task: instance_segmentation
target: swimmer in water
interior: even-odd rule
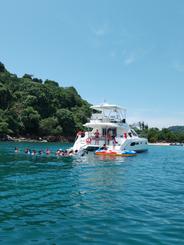
[[[48,149],[46,149],[46,154],[49,155],[50,155],[51,151]]]
[[[43,151],[44,150],[40,150],[38,151],[39,155],[42,155]]]
[[[14,153],[17,153],[19,152],[19,150],[16,146],[14,151],[16,152]]]
[[[36,155],[36,150],[33,150],[31,155],[34,155],[32,156]]]

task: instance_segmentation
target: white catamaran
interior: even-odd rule
[[[72,148],[74,152],[89,151],[94,151],[98,149],[104,145],[104,144],[110,149],[118,151],[118,152],[126,150],[133,150],[137,152],[145,152],[148,148],[148,143],[147,139],[139,137],[135,131],[126,123],[126,110],[120,107],[120,106],[104,103],[100,105],[90,106],[94,111],[90,120],[90,121],[83,125],[89,129],[85,132],[78,132],[76,140]]]

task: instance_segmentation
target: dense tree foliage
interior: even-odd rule
[[[139,135],[143,137],[148,138],[148,141],[152,143],[159,142],[170,142],[177,143],[175,142],[183,143],[184,141],[184,127],[180,126],[175,126],[168,128],[164,128],[160,130],[161,129],[155,128],[149,128],[148,125],[145,125],[144,122],[139,122],[136,127],[135,124],[133,127]]]
[[[43,81],[42,79],[34,78],[33,75],[27,74],[20,78],[6,70],[5,66],[0,61],[0,136],[2,135],[9,134],[13,136],[32,136],[36,137],[60,135],[67,137],[74,136],[77,130],[83,129],[83,125],[91,115],[91,111],[88,102],[82,99],[74,87],[60,87],[57,82],[50,80]]]

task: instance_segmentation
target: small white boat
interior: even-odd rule
[[[104,104],[92,106],[91,107],[94,111],[90,120],[90,121],[83,125],[88,129],[86,132],[78,132],[76,140],[72,148],[74,152],[95,151],[101,147],[105,144],[109,150],[113,150],[118,152],[122,152],[126,150],[138,152],[143,152],[148,150],[148,141],[144,138],[140,138],[134,130],[127,124],[126,119],[126,110],[119,106],[105,103]]]

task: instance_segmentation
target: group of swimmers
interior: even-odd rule
[[[34,149],[25,148],[24,151],[25,154],[34,156],[37,155],[41,156],[42,155],[46,154],[48,157],[52,152],[51,150],[47,148],[44,152],[44,150],[38,150],[38,151]],[[77,154],[77,149],[75,152],[71,149],[69,150],[65,150],[59,149],[55,152],[54,152],[56,156],[66,156],[64,157],[70,156],[74,156],[72,155]],[[19,153],[20,152],[19,148],[15,147],[15,153]]]
[[[77,154],[77,150],[75,150],[75,153],[72,149],[70,150],[66,150],[58,149],[55,153],[56,156],[74,156],[72,155]]]

